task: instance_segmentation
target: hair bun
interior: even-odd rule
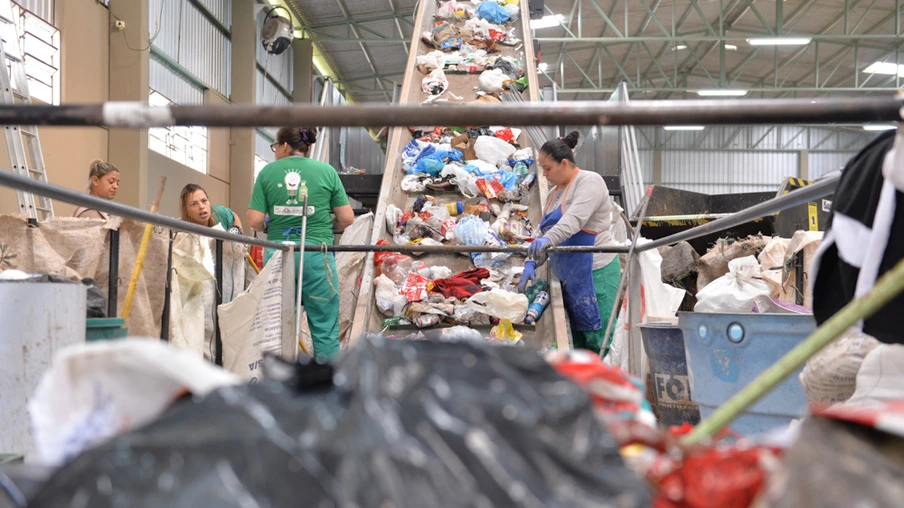
[[[580,133],[577,131],[573,131],[563,138],[561,138],[566,145],[573,150],[577,147],[580,136]]]

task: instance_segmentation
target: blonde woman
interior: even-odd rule
[[[120,172],[116,166],[111,163],[96,159],[91,163],[89,172],[88,191],[90,195],[101,199],[112,200],[114,199],[118,190],[120,182]],[[78,207],[73,213],[72,217],[83,218],[91,218],[107,220],[108,214],[100,210],[92,209],[84,207]]]

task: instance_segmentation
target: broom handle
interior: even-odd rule
[[[140,278],[153,229],[153,224],[146,224],[144,232],[131,277],[122,312],[123,319],[127,322],[132,308],[134,296]],[[157,213],[164,189],[166,181],[166,177],[161,177],[158,186],[155,196],[150,208],[150,213]]]

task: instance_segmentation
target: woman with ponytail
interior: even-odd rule
[[[576,130],[564,138],[548,141],[541,147],[538,162],[546,178],[553,187],[545,204],[540,229],[542,235],[534,240],[529,247],[529,256],[518,288],[523,290],[527,282],[534,279],[536,266],[545,262],[547,248],[551,246],[604,246],[613,244],[610,232],[612,206],[608,189],[603,179],[598,173],[582,170],[575,164],[574,151],[580,137]],[[549,260],[562,284],[564,298],[573,334],[573,341],[575,349],[588,349],[596,353],[609,346],[601,344],[606,329],[615,324],[600,321],[609,317],[616,295],[620,277],[620,261],[614,253],[549,253]]]
[[[91,164],[89,171],[89,177],[87,187],[88,192],[91,196],[109,200],[114,200],[120,183],[120,172],[116,166],[108,162],[96,158]],[[71,216],[79,218],[90,218],[107,220],[108,214],[100,210],[78,207]]]
[[[275,142],[271,146],[277,160],[261,169],[254,186],[245,222],[257,231],[263,231],[266,224],[268,241],[300,243],[304,193],[308,196],[307,223],[305,243],[311,245],[333,245],[333,219],[330,213],[335,214],[338,229],[343,230],[353,222],[354,215],[337,171],[329,165],[309,158],[312,147],[317,142],[317,129],[312,127],[283,127],[278,131]],[[304,252],[302,300],[307,316],[316,359],[323,360],[339,353],[339,282],[333,253],[316,252]],[[273,255],[273,249],[266,249],[265,262]],[[296,252],[296,271],[299,264],[301,252]]]

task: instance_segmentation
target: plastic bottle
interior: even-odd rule
[[[306,181],[302,180],[300,184],[299,191],[299,197],[303,200],[304,196],[308,195],[308,190],[306,186]]]
[[[542,314],[549,301],[549,294],[545,291],[540,291],[535,298],[533,302],[529,307],[524,322],[526,324],[534,324]]]

